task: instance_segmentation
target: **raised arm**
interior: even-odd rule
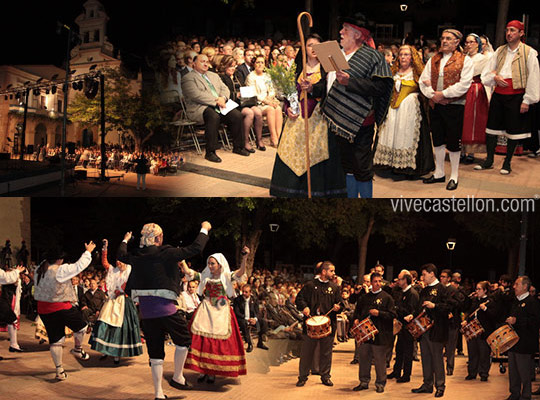
[[[101,259],[103,267],[107,270],[108,270],[111,266],[108,261],[107,257],[108,251],[108,241],[107,239],[103,239],[102,255]]]
[[[21,265],[22,266],[18,266],[14,269],[8,272],[4,271],[5,270],[0,269],[0,285],[6,285],[16,283],[19,277],[19,274],[25,270],[25,267]]]
[[[195,271],[189,268],[185,260],[181,260],[178,264],[181,269],[181,270],[186,277],[190,280],[193,279],[194,274],[195,276]]]
[[[235,275],[237,279],[239,279],[245,274],[247,261],[248,256],[250,252],[250,249],[246,246],[244,246],[241,253],[242,255],[241,264],[239,269],[234,272]]]
[[[91,240],[89,243],[85,243],[85,252],[81,256],[77,262],[73,264],[64,264],[59,267],[56,276],[56,280],[61,283],[65,282],[77,275],[89,266],[92,260],[91,253],[95,248],[96,246]]]

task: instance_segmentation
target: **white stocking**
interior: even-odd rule
[[[17,330],[14,324],[8,324],[7,327],[10,340],[10,347],[12,347],[18,349],[20,348],[17,338]]]
[[[54,363],[56,368],[56,372],[59,373],[63,371],[62,361],[63,357],[63,349],[62,345],[58,342],[50,345],[50,352]]]
[[[451,164],[451,174],[450,179],[453,179],[457,184],[458,180],[458,174],[460,158],[460,152],[458,151],[456,152],[449,152],[449,156]]]
[[[155,398],[165,399],[162,387],[163,367],[164,360],[158,359],[150,359],[152,375],[155,393]]]
[[[77,332],[74,332],[73,337],[74,337],[75,349],[81,349],[83,340],[84,340],[84,336],[86,329],[86,325],[83,329]]]
[[[446,147],[444,145],[440,146],[434,147],[435,165],[436,168],[434,174],[434,178],[440,178],[445,176],[444,166],[446,151]]]
[[[174,371],[173,380],[183,385],[185,384],[185,379],[183,375],[183,370],[184,364],[188,354],[188,348],[181,346],[176,346],[175,354],[174,359],[175,360],[174,367]]]

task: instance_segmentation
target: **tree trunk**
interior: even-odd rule
[[[519,246],[519,242],[518,242],[514,244],[508,249],[507,260],[507,272],[512,278],[516,278],[518,274],[518,270],[519,264],[518,266]]]
[[[363,276],[366,270],[366,261],[367,255],[368,243],[372,230],[375,220],[373,216],[370,217],[367,228],[364,234],[357,238],[358,246],[358,273],[357,282],[362,282]]]
[[[247,258],[246,271],[247,276],[251,275],[253,271],[254,261],[263,230],[262,229],[265,211],[262,207],[258,207],[254,217],[250,217],[249,213],[244,212],[242,213],[241,234],[241,241],[237,242],[236,247],[236,258],[239,262],[241,256],[240,252],[244,245],[250,248],[250,253]],[[248,228],[248,218],[252,221],[252,225],[251,229]]]
[[[510,0],[498,0],[498,11],[496,27],[495,49],[505,43],[505,31],[507,20],[509,6]]]

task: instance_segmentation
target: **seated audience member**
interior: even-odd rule
[[[83,301],[83,297],[85,293],[84,289],[82,285],[80,285],[80,280],[79,276],[74,276],[76,277],[71,278],[71,282],[74,288],[76,294],[77,300],[76,304],[74,304],[75,307],[80,310],[81,309],[81,305]]]
[[[205,158],[212,162],[221,162],[221,158],[215,153],[218,148],[218,131],[222,122],[226,123],[231,130],[233,142],[233,153],[249,157],[249,152],[244,149],[244,137],[242,131],[242,114],[238,109],[234,109],[223,115],[221,110],[226,107],[226,103],[230,96],[229,90],[217,74],[208,71],[209,65],[208,56],[199,54],[194,61],[194,70],[184,76],[182,87],[185,98],[188,118],[200,124],[205,126],[206,152]]]
[[[238,65],[237,70],[236,68],[235,74],[237,78],[241,85],[241,86],[245,86],[246,79],[249,74],[253,71],[254,67],[254,50],[246,50],[244,53],[244,63]]]
[[[272,146],[277,146],[282,129],[283,121],[283,116],[280,102],[276,97],[276,93],[270,77],[265,71],[265,60],[264,56],[258,56],[255,61],[255,67],[254,71],[250,73],[246,79],[246,86],[254,86],[256,92],[259,104],[261,108],[263,115],[266,115],[271,139]]]
[[[182,291],[180,295],[182,297],[182,301],[184,305],[184,310],[186,314],[186,320],[190,321],[195,311],[201,302],[201,301],[197,293],[198,286],[199,282],[195,280],[188,282],[186,291]]]
[[[262,336],[261,324],[260,324],[258,316],[259,305],[255,297],[251,295],[251,287],[249,284],[245,284],[242,288],[242,294],[234,299],[233,303],[233,307],[239,326],[241,332],[245,342],[248,346],[246,351],[250,353],[253,349],[250,330],[255,329],[258,334],[258,342],[257,347],[263,349],[268,349],[264,344]]]
[[[255,152],[250,143],[250,131],[253,125],[257,140],[257,148],[262,151],[266,150],[262,139],[263,121],[262,110],[257,106],[256,101],[250,104],[248,100],[244,100],[244,105],[240,96],[240,87],[241,85],[235,74],[238,65],[232,56],[225,56],[222,60],[220,67],[220,77],[227,86],[231,94],[231,99],[239,104],[243,117],[243,130],[246,150],[251,153]]]
[[[90,288],[84,293],[81,304],[81,310],[87,322],[89,322],[89,327],[94,324],[97,320],[101,309],[106,300],[106,296],[104,292],[98,287],[98,281],[94,278],[90,280]]]

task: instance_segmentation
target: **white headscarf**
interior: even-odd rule
[[[236,296],[235,295],[232,285],[231,278],[231,274],[228,262],[222,253],[216,253],[209,256],[207,260],[207,265],[201,274],[201,281],[198,290],[198,294],[202,296],[206,285],[207,281],[211,279],[211,273],[208,264],[210,258],[214,258],[222,268],[220,278],[226,293],[228,297],[232,298]]]
[[[150,223],[145,225],[144,225],[141,231],[140,248],[151,246],[155,245],[155,238],[163,233],[162,228],[158,225],[154,223]]]

